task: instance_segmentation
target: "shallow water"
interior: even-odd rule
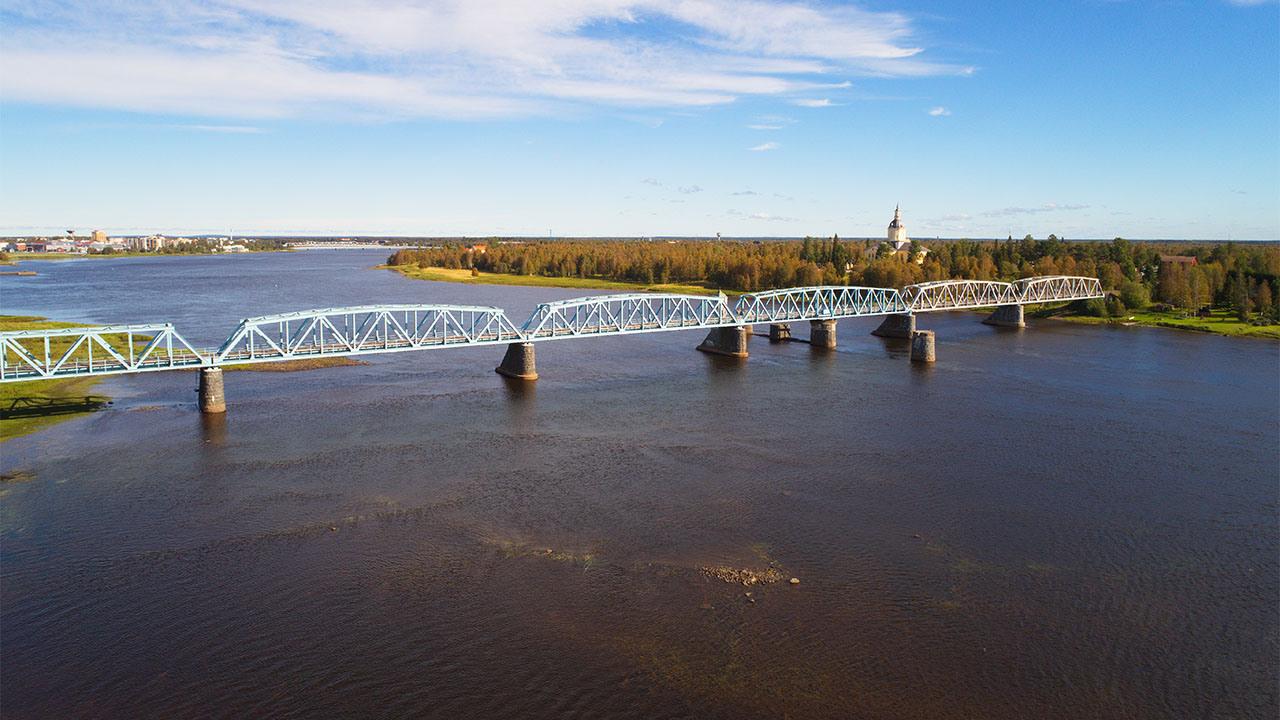
[[[227,373],[228,415],[206,419],[195,411],[195,375],[184,371],[108,379],[99,387],[117,399],[111,409],[0,445],[0,470],[33,474],[0,490],[0,706],[5,717],[475,717],[1272,718],[1277,714],[1280,578],[1280,343],[1138,328],[1106,328],[1042,321],[1021,332],[984,327],[974,313],[922,316],[920,326],[938,331],[938,365],[910,366],[904,343],[870,337],[875,321],[841,321],[836,352],[754,338],[744,363],[696,354],[696,331],[539,344],[539,382],[525,387],[494,375],[501,348],[454,349],[371,357],[369,364],[299,373]],[[379,253],[319,252],[273,255],[34,262],[37,278],[0,277],[2,312],[106,323],[170,320],[197,345],[217,345],[244,315],[377,302],[455,302],[504,306],[518,324],[539,301],[582,295],[581,291],[426,283],[371,269]],[[775,568],[801,584],[731,585],[702,572],[702,567]]]

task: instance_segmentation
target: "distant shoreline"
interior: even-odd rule
[[[556,277],[494,273],[483,273],[473,276],[470,270],[431,267],[427,268],[406,265],[396,266],[383,264],[375,267],[397,272],[411,279],[454,283],[563,288],[568,289],[615,290],[628,290],[642,292],[660,292],[684,294],[715,295],[720,290],[702,285],[669,283],[665,284],[651,284],[588,278]]]
[[[98,259],[141,257],[181,257],[204,256],[224,256],[253,254],[295,252],[289,248],[268,250],[247,250],[240,252],[201,253],[191,252],[131,252],[95,253],[9,253],[7,258],[0,260],[0,265],[15,265],[22,261],[47,260]]]

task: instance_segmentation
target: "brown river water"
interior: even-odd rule
[[[0,486],[0,702],[3,718],[475,717],[588,718],[1276,718],[1280,699],[1280,343],[1152,329],[1092,327],[1042,320],[1019,332],[982,326],[976,313],[921,315],[920,326],[938,331],[936,366],[911,366],[904,343],[869,336],[875,320],[840,321],[836,352],[754,338],[745,362],[697,354],[697,331],[540,343],[536,384],[511,383],[495,375],[499,346],[374,356],[367,364],[296,373],[227,372],[227,416],[201,417],[190,371],[106,379],[97,389],[116,398],[110,409],[0,444],[0,470],[30,477]],[[380,302],[454,302],[503,306],[519,324],[537,302],[581,295],[582,291],[427,283],[372,268],[378,253],[314,251],[294,254],[30,263],[38,277],[0,277],[0,312],[106,323],[169,320],[198,345],[217,345],[244,315]],[[719,567],[783,579],[747,587]]]

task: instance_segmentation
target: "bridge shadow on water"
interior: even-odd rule
[[[0,408],[0,419],[8,419],[44,417],[92,412],[110,405],[110,400],[103,396],[87,395],[85,396],[66,396],[60,397],[32,396],[16,397]]]

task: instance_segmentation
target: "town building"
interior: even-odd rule
[[[1194,256],[1172,255],[1165,255],[1161,254],[1159,259],[1162,266],[1175,264],[1179,265],[1192,266],[1198,265],[1198,259]]]

